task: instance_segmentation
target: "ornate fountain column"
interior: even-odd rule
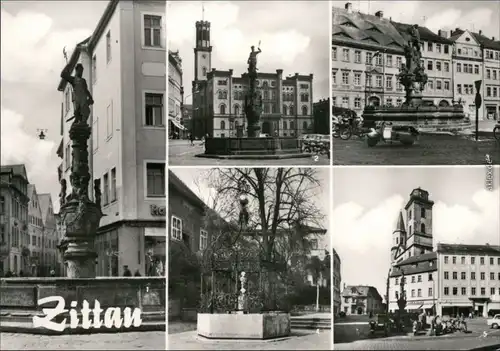
[[[241,272],[240,279],[241,286],[240,290],[240,294],[238,298],[238,309],[239,313],[243,314],[247,307],[247,298],[245,285],[247,280],[245,272]]]
[[[63,231],[63,238],[60,246],[66,266],[68,278],[95,278],[96,274],[95,270],[97,254],[94,247],[95,238],[102,214],[100,206],[100,187],[95,188],[95,203],[90,200],[88,192],[90,179],[89,166],[88,140],[91,134],[91,129],[87,122],[90,112],[90,107],[93,103],[92,97],[89,93],[85,79],[82,78],[83,66],[79,64],[75,67],[76,75],[70,76],[70,65],[66,66],[60,76],[73,86],[74,120],[69,131],[69,136],[72,143],[72,160],[70,180],[72,191],[70,195],[66,197],[66,180],[61,180],[60,209],[61,230]]]
[[[258,95],[256,87],[257,75],[257,56],[261,51],[260,47],[256,52],[253,45],[250,50],[252,50],[247,61],[248,65],[248,69],[249,87],[245,97],[245,102],[244,109],[247,121],[247,137],[259,137],[261,128],[260,125],[260,118],[262,111],[262,97]]]

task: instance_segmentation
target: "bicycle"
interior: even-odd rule
[[[349,140],[351,137],[353,132],[352,128],[348,122],[344,121],[343,122],[334,124],[332,136],[335,138],[340,138],[343,140]]]

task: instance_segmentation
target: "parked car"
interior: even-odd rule
[[[492,328],[495,329],[496,329],[500,328],[500,314],[495,314],[497,315],[493,316],[494,317],[487,320],[487,325]]]

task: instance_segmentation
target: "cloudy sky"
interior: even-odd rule
[[[1,8],[1,137],[1,164],[26,163],[29,181],[36,185],[38,192],[51,192],[56,209],[58,209],[57,195],[59,191],[57,176],[57,167],[60,161],[56,154],[57,147],[60,141],[60,116],[62,96],[57,90],[59,75],[65,63],[62,52],[65,45],[70,55],[75,45],[91,34],[106,6],[108,1],[37,1],[1,1]],[[47,129],[47,138],[44,142],[37,138],[37,129]]]
[[[247,70],[247,59],[252,45],[257,46],[260,40],[262,52],[259,56],[258,67],[260,72],[274,72],[280,68],[284,70],[284,77],[296,73],[308,75],[314,73],[314,101],[329,97],[329,20],[328,1],[296,1],[290,2],[254,1],[228,2],[222,1],[212,2],[204,1],[204,19],[211,22],[211,43],[213,47],[212,68],[223,70],[233,68],[235,74],[239,76]],[[195,22],[202,19],[202,2],[181,2],[174,1],[169,3],[167,11],[167,31],[169,50],[178,50],[183,61],[184,81],[187,96],[191,91],[191,85],[194,75]],[[191,97],[187,97],[186,102],[191,104]]]
[[[332,220],[333,244],[341,259],[342,283],[354,285],[371,285],[376,287],[383,297],[385,290],[387,273],[390,267],[390,252],[392,241],[392,233],[396,225],[399,212],[405,205],[412,190],[419,187],[429,192],[429,198],[435,202],[433,209],[433,224],[434,246],[439,242],[446,243],[483,244],[500,245],[500,167],[494,170],[494,191],[486,190],[486,168],[473,166],[465,167],[455,167],[386,168],[382,167],[361,168],[353,167],[335,168],[333,172],[333,211]]]
[[[208,205],[210,205],[210,199],[213,195],[214,190],[209,188],[206,181],[204,181],[204,177],[206,170],[202,170],[195,168],[171,168],[170,170],[174,173],[196,194]],[[330,220],[328,215],[330,212],[330,172],[329,168],[317,168],[317,176],[320,182],[321,188],[321,193],[316,196],[317,201],[317,205],[325,216],[325,222],[322,227],[329,229],[330,227]],[[331,245],[330,229],[320,242],[318,246],[328,249]]]
[[[351,1],[353,10],[373,14],[381,9],[384,13],[384,17],[391,17],[394,21],[406,23],[424,25],[436,33],[439,29],[448,30],[458,28],[476,31],[482,30],[484,35],[500,39],[500,1],[392,1]],[[333,6],[343,8],[348,1],[332,1]]]

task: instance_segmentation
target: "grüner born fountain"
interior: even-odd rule
[[[403,64],[398,75],[399,81],[404,88],[406,94],[404,103],[400,106],[367,106],[363,112],[364,125],[368,127],[373,127],[376,121],[388,121],[396,125],[412,126],[421,131],[458,131],[470,128],[470,121],[465,116],[462,105],[458,104],[447,107],[437,106],[431,101],[423,99],[423,91],[426,85],[428,78],[422,63],[422,55],[421,51],[422,45],[418,31],[418,26],[415,25],[408,28],[407,35],[409,39],[408,43],[404,49],[404,53],[406,64]]]
[[[73,96],[74,116],[65,122],[73,121],[69,129],[69,137],[72,147],[72,159],[70,179],[71,193],[66,196],[67,184],[65,179],[61,179],[60,209],[58,226],[63,235],[59,248],[65,263],[67,277],[36,277],[4,278],[0,279],[0,331],[9,332],[43,334],[85,333],[110,332],[156,330],[165,330],[166,321],[165,284],[165,277],[96,277],[96,260],[98,256],[95,249],[95,238],[103,214],[101,210],[99,181],[95,182],[94,202],[89,195],[89,185],[91,178],[89,163],[88,140],[91,134],[91,128],[88,122],[94,102],[84,77],[82,64],[77,64],[78,56],[74,54],[62,72],[60,77],[72,86]],[[116,322],[125,316],[127,306],[131,310],[140,309],[141,323],[128,326],[115,322],[112,326],[92,327],[82,325],[83,301],[88,302],[92,311],[89,316],[92,320],[95,313],[97,320],[102,319],[103,311],[107,316],[111,310]],[[54,316],[53,321],[66,323],[61,332],[42,325],[36,320],[49,316],[50,311],[58,306],[57,297],[64,302],[64,310]],[[70,308],[77,310],[79,321],[77,326],[64,322],[74,318],[70,313]],[[76,52],[85,52],[86,46],[77,46]],[[44,303],[42,299],[52,297],[52,302]],[[75,75],[70,75],[74,67]]]

